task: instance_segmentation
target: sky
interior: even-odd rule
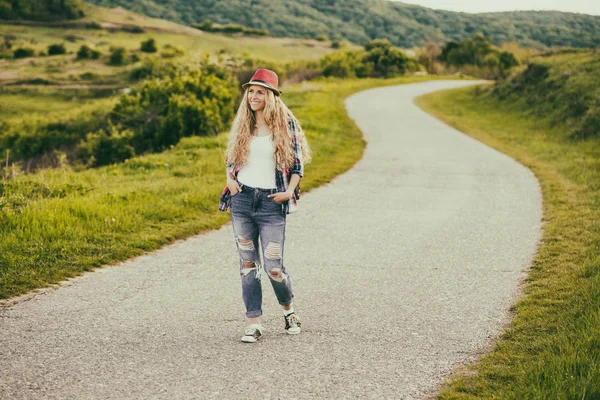
[[[595,15],[600,15],[600,0],[571,0],[567,1],[563,0],[504,0],[500,1],[478,0],[401,0],[405,3],[414,4],[430,8],[473,13],[486,12],[524,10],[551,10],[581,13]]]

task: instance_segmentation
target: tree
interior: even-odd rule
[[[30,48],[17,48],[13,53],[13,57],[16,59],[21,58],[25,58],[34,56],[34,50]]]
[[[157,51],[156,43],[154,39],[153,38],[149,38],[148,40],[141,42],[141,51],[149,53],[153,53]]]
[[[62,44],[52,44],[48,46],[48,54],[49,56],[66,54],[66,49],[64,45]]]
[[[111,52],[109,60],[109,65],[117,66],[124,65],[126,62],[126,49],[123,47],[113,47],[112,49],[111,47]]]
[[[78,60],[85,59],[97,59],[100,57],[101,53],[97,50],[93,49],[84,43],[83,45],[81,45],[77,53],[76,59]]]

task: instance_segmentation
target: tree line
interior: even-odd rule
[[[0,0],[0,19],[9,20],[28,20],[39,21],[60,20],[75,19],[80,18],[84,15],[81,0]]]
[[[265,30],[275,37],[303,37],[316,38],[322,35],[332,39],[344,40],[363,45],[373,39],[386,38],[394,45],[407,48],[424,45],[428,40],[441,44],[452,40],[457,41],[480,33],[497,45],[507,41],[514,41],[525,47],[542,48],[553,46],[586,47],[597,47],[600,43],[600,16],[555,12],[521,12],[470,14],[433,9],[385,0],[300,0],[296,1],[274,0],[174,0],[167,2],[154,0],[88,0],[95,4],[108,7],[121,6],[136,12],[189,25],[199,24],[208,19],[219,25],[238,24],[251,29]]]

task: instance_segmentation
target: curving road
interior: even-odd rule
[[[414,97],[430,91],[465,85],[473,82],[435,81],[364,91],[346,100],[347,110],[363,132],[368,144],[363,159],[350,171],[302,198],[300,212],[289,217],[285,259],[294,283],[297,309],[303,320],[303,334],[291,338],[283,332],[283,320],[268,282],[264,281],[266,337],[253,346],[238,341],[245,325],[235,247],[230,226],[186,240],[115,267],[103,268],[76,279],[72,285],[0,310],[0,399],[50,399],[335,398],[423,398],[432,394],[455,367],[469,361],[501,331],[541,234],[541,194],[534,174],[508,157],[460,133],[421,111],[411,102]]]

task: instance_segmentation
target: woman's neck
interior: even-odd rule
[[[267,126],[267,124],[264,118],[264,114],[262,110],[255,112],[255,126],[259,128]]]
[[[266,124],[264,117],[264,114],[262,110],[260,110],[255,112],[255,118],[256,124],[261,126]]]
[[[263,115],[262,109],[261,111],[257,111],[255,115],[255,123],[254,128],[252,134],[254,136],[267,136],[271,135],[271,132],[264,118],[264,113]]]

